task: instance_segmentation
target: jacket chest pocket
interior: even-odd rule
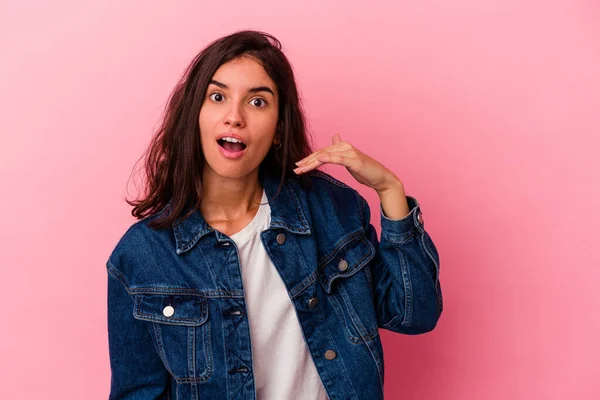
[[[136,294],[133,313],[136,319],[150,322],[149,330],[157,350],[166,368],[179,383],[200,382],[208,380],[213,369],[208,302],[206,298],[192,295],[180,295],[158,294]]]
[[[339,247],[321,261],[318,270],[318,276],[327,294],[327,300],[337,315],[349,340],[356,344],[373,339],[378,333],[377,319],[374,304],[369,263],[375,255],[375,249],[363,233]]]

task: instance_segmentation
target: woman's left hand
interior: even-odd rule
[[[298,168],[294,169],[295,174],[305,173],[327,163],[332,163],[345,166],[349,172],[358,182],[374,189],[378,192],[384,192],[393,186],[402,185],[401,181],[397,178],[395,174],[380,163],[357,149],[352,145],[342,140],[338,133],[333,138],[332,145],[317,151],[305,158],[297,162]]]

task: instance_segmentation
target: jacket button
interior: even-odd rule
[[[338,269],[341,271],[345,271],[348,267],[348,262],[345,260],[341,260],[338,265]]]
[[[332,350],[327,350],[325,353],[325,358],[328,360],[333,360],[336,356],[336,352]]]
[[[279,234],[278,234],[276,239],[278,244],[281,245],[285,242],[286,239],[285,234],[281,233]]]
[[[308,303],[310,309],[317,307],[317,306],[319,303],[319,302],[318,298],[311,298]]]
[[[419,224],[424,225],[423,220],[422,214],[420,211],[417,218],[419,223]]]
[[[174,313],[174,308],[171,306],[165,306],[163,310],[163,315],[167,317],[171,317]]]

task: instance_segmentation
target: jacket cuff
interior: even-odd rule
[[[407,239],[412,235],[415,228],[420,232],[424,232],[424,225],[419,203],[414,197],[406,195],[407,202],[409,206],[409,214],[400,219],[392,219],[385,216],[381,203],[380,206],[381,226],[382,236],[384,236],[391,241],[401,242]]]

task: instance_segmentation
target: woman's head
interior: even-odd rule
[[[278,146],[279,138],[276,139],[277,132],[279,95],[277,86],[269,76],[259,62],[250,56],[241,56],[220,66],[211,79],[199,115],[199,122],[202,151],[205,161],[203,178],[208,178],[208,173],[227,178],[241,178],[256,170],[276,141]]]
[[[152,228],[166,228],[183,212],[198,208],[202,198],[202,178],[206,168],[212,173],[228,178],[240,178],[258,170],[260,174],[275,175],[283,182],[286,178],[300,179],[293,172],[294,162],[308,156],[311,152],[302,108],[292,69],[276,38],[266,33],[254,31],[241,31],[214,41],[198,54],[186,70],[172,94],[166,107],[162,124],[148,147],[145,165],[147,182],[143,199],[126,202],[134,207],[131,213],[139,219],[161,210],[170,200],[171,210],[170,215],[151,221]],[[219,139],[232,133],[245,142],[245,149],[240,153],[235,153],[238,148]]]

